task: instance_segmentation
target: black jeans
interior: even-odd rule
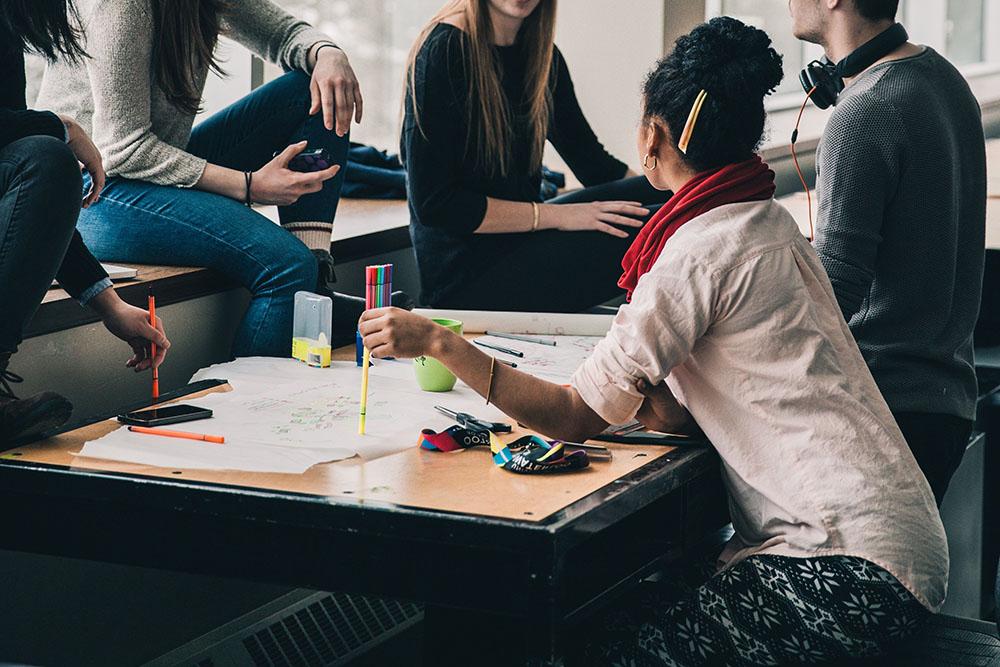
[[[30,136],[16,141],[0,149],[0,354],[14,353],[22,339],[23,332],[45,295],[60,267],[73,235],[80,209],[82,180],[78,161],[64,142],[48,136]]]
[[[580,312],[625,294],[616,284],[623,273],[621,261],[639,230],[628,227],[629,237],[617,238],[601,232],[566,232],[546,230],[531,234],[520,234],[521,240],[511,253],[518,261],[498,262],[449,296],[447,307],[458,309],[555,312]],[[574,191],[548,201],[549,204],[567,204],[617,200],[641,202],[649,211],[648,219],[672,194],[656,190],[641,176]]]
[[[894,417],[922,471],[929,482],[937,503],[940,506],[951,479],[961,462],[974,426],[973,422],[953,415],[924,413],[895,412]]]

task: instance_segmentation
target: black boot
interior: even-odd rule
[[[10,388],[10,384],[23,382],[23,378],[7,370],[10,354],[0,354],[0,444],[9,444],[22,441],[28,441],[62,426],[72,415],[72,404],[64,397],[52,392],[44,392],[26,399],[19,399]]]
[[[336,280],[336,276],[334,266],[334,259],[329,251],[318,249],[313,249],[312,252],[316,258],[318,271],[317,278],[316,294],[333,298]]]

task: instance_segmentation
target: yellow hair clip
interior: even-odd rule
[[[689,143],[693,134],[694,128],[704,102],[707,96],[707,93],[703,88],[698,94],[693,105],[678,143],[678,148],[683,154],[687,153]]]

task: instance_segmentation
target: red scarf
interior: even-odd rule
[[[622,260],[623,274],[617,284],[626,290],[629,301],[640,277],[650,270],[660,255],[666,243],[680,227],[691,220],[720,206],[736,203],[767,200],[775,193],[774,174],[758,155],[746,161],[696,175],[675,193],[647,223],[636,238]]]

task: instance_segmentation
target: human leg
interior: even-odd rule
[[[893,414],[902,433],[932,489],[936,501],[939,507],[949,486],[951,479],[961,462],[973,428],[972,422],[953,415],[922,413],[908,413],[900,412]]]
[[[33,136],[16,141],[0,150],[0,286],[0,352],[14,353],[21,340],[22,333],[58,272],[73,234],[80,209],[81,177],[78,163],[65,143],[51,137]]]
[[[568,664],[659,666],[664,665],[747,665],[826,662],[833,660],[882,654],[894,644],[916,633],[930,614],[891,574],[863,559],[848,557],[792,558],[755,555],[717,576],[683,599],[668,599],[655,584],[626,600],[588,636],[594,638],[581,654],[569,656]]]
[[[628,237],[623,239],[598,232],[565,232],[546,230],[531,234],[508,234],[507,245],[502,255],[483,258],[483,270],[479,275],[450,291],[443,302],[431,306],[464,309],[557,312],[580,312],[610,300],[625,293],[616,284],[622,273],[621,260],[635,236],[636,230],[630,228]]]
[[[233,344],[233,356],[285,356],[289,355],[295,291],[314,289],[316,281],[316,260],[302,243],[261,215],[226,197],[205,192],[160,186],[124,179],[110,179],[98,203],[81,213],[79,228],[95,255],[103,260],[188,266],[203,266],[213,269],[244,286],[251,292],[252,299]]]
[[[672,193],[658,190],[651,186],[645,176],[639,176],[613,181],[599,185],[572,191],[554,198],[545,203],[554,204],[583,203],[597,201],[638,201],[653,212],[669,199]]]
[[[70,417],[73,406],[64,398],[48,391],[25,399],[18,399],[9,385],[22,379],[9,370],[10,359],[22,340],[24,330],[59,270],[75,228],[81,200],[81,177],[78,163],[65,143],[51,137],[31,136],[14,142],[0,150],[0,297],[0,442],[5,443],[28,438],[58,427]]]
[[[507,235],[505,252],[496,257],[485,257],[483,274],[455,288],[439,306],[457,308],[524,311],[579,312],[613,299],[623,294],[617,283],[622,274],[621,260],[636,236],[637,230],[628,228],[629,238],[620,239],[598,232],[562,232],[550,230],[529,234]],[[575,191],[548,201],[552,204],[571,204],[610,200],[639,201],[649,209],[649,218],[670,195],[652,188],[645,177],[635,177]]]
[[[275,153],[296,142],[307,140],[309,149],[324,149],[331,155],[333,163],[342,165],[341,171],[333,178],[325,182],[321,191],[303,196],[296,203],[279,208],[280,224],[311,248],[329,251],[333,224],[339,202],[345,170],[349,140],[347,136],[340,137],[323,126],[322,114],[308,115],[310,101],[309,76],[301,72],[289,72],[266,84],[202,122],[193,129],[187,149],[191,152],[216,164],[238,170],[257,170],[272,159]]]

